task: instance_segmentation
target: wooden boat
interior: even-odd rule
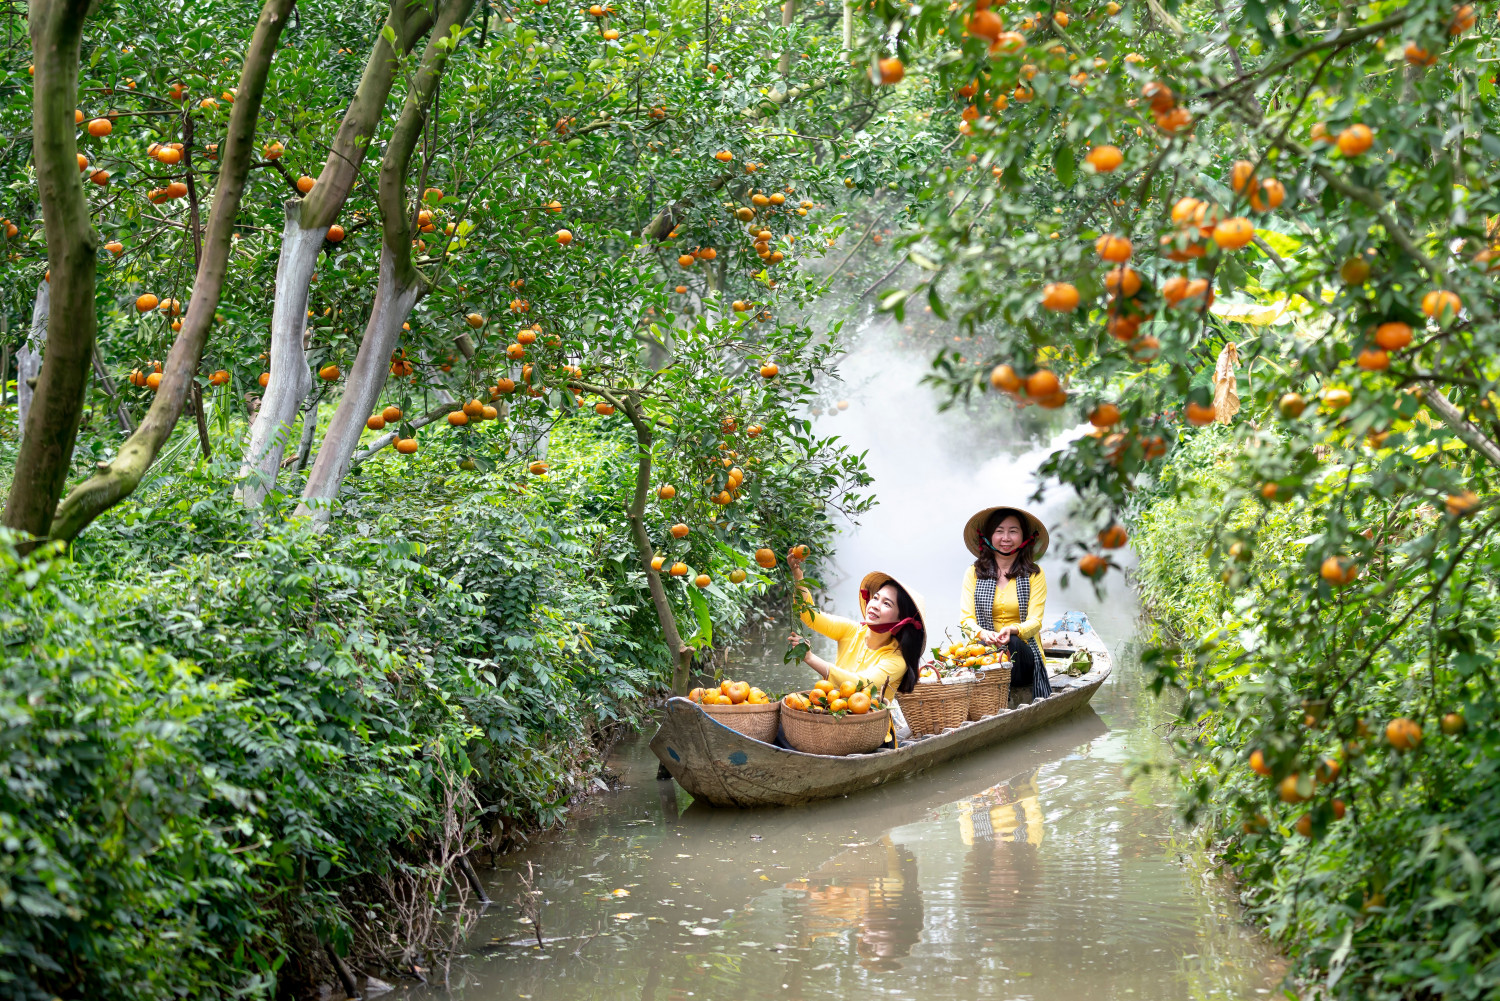
[[[868,789],[905,777],[986,746],[1019,737],[1086,707],[1111,672],[1112,660],[1101,639],[1085,624],[1081,632],[1058,633],[1043,637],[1050,668],[1054,652],[1086,649],[1093,661],[1089,672],[1078,677],[1052,673],[1053,696],[931,735],[905,741],[898,747],[860,755],[832,756],[805,753],[754,740],[719,723],[691,701],[678,697],[667,701],[664,721],[649,745],[670,775],[697,800],[721,807],[793,806]]]

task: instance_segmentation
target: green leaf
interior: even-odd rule
[[[686,642],[695,649],[705,649],[711,646],[713,641],[713,627],[707,601],[701,590],[695,586],[691,586],[688,590],[689,598],[698,622],[698,628],[692,636],[687,638]]]

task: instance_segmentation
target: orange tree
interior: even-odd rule
[[[1052,456],[1045,471],[1078,489],[1090,533],[1071,542],[1080,572],[1103,580],[1126,537],[1117,520],[1133,515],[1150,530],[1148,557],[1169,621],[1194,629],[1148,655],[1157,689],[1185,688],[1183,749],[1191,756],[1189,816],[1206,819],[1247,884],[1246,898],[1299,960],[1294,970],[1347,997],[1490,996],[1500,982],[1493,892],[1497,841],[1493,574],[1500,560],[1486,487],[1500,467],[1493,248],[1500,197],[1493,139],[1495,15],[1445,0],[1401,3],[979,3],[876,6],[895,42],[869,59],[875,71],[956,98],[947,119],[961,142],[931,176],[925,220],[907,236],[908,257],[926,273],[881,300],[899,316],[922,296],[972,340],[935,360],[935,378],[958,393],[996,392],[1092,420],[1094,431]],[[1196,588],[1177,579],[1206,550]],[[1195,516],[1169,526],[1154,510]]]

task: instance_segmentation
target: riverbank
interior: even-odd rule
[[[1320,570],[1304,549],[1331,525],[1349,519],[1359,531],[1358,514],[1341,510],[1340,483],[1362,470],[1328,466],[1292,502],[1235,499],[1244,447],[1232,429],[1215,426],[1181,436],[1154,485],[1137,496],[1131,532],[1142,602],[1160,625],[1161,655],[1147,662],[1172,699],[1185,697],[1179,725],[1185,807],[1238,881],[1247,911],[1293,960],[1292,982],[1332,997],[1402,999],[1416,997],[1481,998],[1500,988],[1500,866],[1500,802],[1493,789],[1497,743],[1493,728],[1494,686],[1479,651],[1495,606],[1493,586],[1478,576],[1462,584],[1463,615],[1402,616],[1401,588],[1416,586],[1402,544],[1414,531],[1399,521],[1371,527],[1380,557],[1365,572],[1383,575],[1394,588],[1387,606],[1346,605],[1332,588],[1288,630],[1319,630],[1355,615],[1381,626],[1387,646],[1378,661],[1361,646],[1347,648],[1333,665],[1271,656],[1266,637],[1279,627],[1259,616],[1267,590]],[[1491,565],[1493,544],[1449,557],[1467,561],[1462,578]],[[1330,688],[1318,672],[1326,667],[1345,682]]]
[[[0,547],[5,681],[0,797],[0,974],[19,995],[119,998],[299,994],[334,979],[333,954],[370,973],[412,970],[465,932],[465,851],[513,846],[521,832],[555,826],[600,773],[605,752],[667,685],[670,662],[622,514],[634,483],[634,440],[599,421],[554,428],[546,478],[515,471],[464,474],[438,458],[369,464],[326,535],[276,517],[297,495],[273,497],[271,517],[250,517],[225,488],[235,460],[192,466],[160,481],[84,536],[70,557],[47,551],[25,561]],[[700,605],[673,589],[681,621],[708,619],[722,649],[741,629],[764,589],[720,583],[699,592]],[[759,528],[768,540],[794,536],[817,546],[827,537],[819,496],[790,471],[776,480],[802,497]],[[716,532],[705,545],[750,546]]]

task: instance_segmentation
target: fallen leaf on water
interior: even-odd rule
[[[612,895],[616,897],[625,897],[630,895],[630,891],[623,888],[619,888],[612,891]]]
[[[627,921],[635,917],[639,916],[639,912],[620,912],[612,915],[612,919],[619,921]]]

